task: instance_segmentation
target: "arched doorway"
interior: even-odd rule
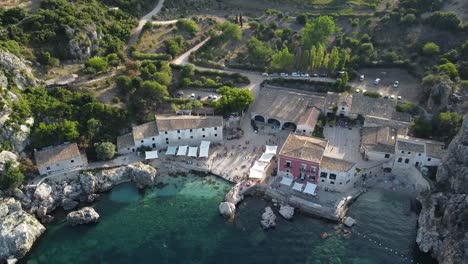
[[[275,126],[279,128],[281,126],[281,122],[278,120],[273,118],[269,118],[267,121],[268,124]]]
[[[295,123],[289,122],[285,122],[282,128],[284,130],[290,130],[294,132],[295,131],[297,127]]]
[[[254,118],[255,121],[265,123],[265,118],[264,117],[260,115],[256,115]]]

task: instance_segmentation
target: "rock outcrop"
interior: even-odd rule
[[[219,210],[220,214],[227,218],[233,218],[235,214],[236,206],[233,204],[229,202],[222,202],[219,206]]]
[[[233,204],[236,205],[244,199],[244,197],[242,193],[241,192],[241,183],[238,183],[227,193],[225,197],[225,201]]]
[[[0,260],[13,259],[18,259],[24,257],[38,237],[45,231],[45,227],[33,216],[22,210],[21,203],[12,198],[7,198],[9,199],[0,200]]]
[[[85,207],[77,211],[70,212],[67,216],[66,218],[68,223],[73,226],[78,225],[85,224],[94,223],[98,221],[100,216],[99,215],[92,207]]]
[[[18,164],[18,160],[17,162],[18,157],[17,155],[9,151],[1,151],[0,154],[0,172],[1,174],[4,170],[5,169],[4,166],[7,162],[12,162],[16,167]]]
[[[281,205],[280,207],[279,214],[284,218],[287,220],[291,220],[293,218],[294,214],[294,208],[288,205]]]
[[[419,225],[417,239],[416,239],[420,249],[424,252],[429,252],[441,263],[464,263],[468,258],[468,233],[466,227],[468,220],[468,114],[463,123],[461,130],[449,146],[447,155],[443,161],[437,172],[435,189],[430,193],[421,194],[418,198],[422,205],[422,209],[418,221]]]
[[[148,187],[154,185],[157,172],[155,168],[149,165],[139,162],[131,164],[126,168],[128,174],[129,172],[131,180],[135,183],[138,188],[143,188]]]
[[[68,45],[69,49],[69,54],[74,58],[80,61],[85,61],[89,59],[94,52],[98,51],[99,45],[99,41],[103,36],[97,29],[96,25],[94,23],[90,23],[79,29],[75,29],[68,26],[66,26],[65,30],[66,34],[69,39]],[[99,53],[95,54],[99,56]]]
[[[267,207],[266,206],[265,211],[262,215],[262,218],[260,222],[262,227],[265,229],[274,228],[276,225],[276,216],[271,208],[272,207]]]

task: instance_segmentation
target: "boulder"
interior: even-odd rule
[[[51,186],[45,183],[41,183],[36,189],[34,193],[34,197],[37,199],[42,200],[46,200],[51,197],[50,196],[52,192],[52,190]]]
[[[36,210],[36,214],[39,219],[40,219],[44,218],[47,214],[47,208],[42,206],[40,207]]]
[[[4,170],[4,165],[8,162],[12,162],[15,167],[18,163],[17,161],[18,157],[17,155],[9,151],[1,151],[0,154],[0,172],[3,172]]]
[[[62,198],[62,206],[64,210],[71,210],[75,208],[79,203],[76,201],[68,198],[64,198],[63,200]]]
[[[11,258],[6,259],[6,264],[16,264],[18,261],[19,260],[13,257],[9,257]]]
[[[42,234],[45,230],[44,226],[34,217],[22,210],[20,202],[19,202],[12,198],[7,198],[9,199],[0,200],[1,215],[0,216],[0,259],[4,260],[7,259],[18,259],[24,257],[34,243]]]
[[[271,208],[272,207],[267,207],[266,206],[265,211],[262,215],[261,224],[264,229],[274,228],[276,225],[276,216]]]
[[[234,204],[227,202],[222,202],[219,206],[219,210],[220,214],[227,218],[233,218],[235,214],[236,207]]]
[[[294,208],[288,205],[281,205],[280,207],[279,214],[284,218],[287,220],[291,220],[293,218],[294,212]]]
[[[73,226],[78,225],[92,223],[97,222],[100,216],[99,215],[92,207],[85,207],[77,211],[70,212],[67,216],[66,218],[68,223]]]
[[[346,217],[344,221],[345,222],[343,222],[346,227],[351,227],[356,223],[355,219],[354,219],[350,217]]]
[[[131,180],[135,183],[138,188],[143,188],[154,185],[157,172],[155,168],[149,165],[147,165],[141,162],[136,162],[138,163],[134,163],[127,166],[127,172],[130,176]]]
[[[97,194],[91,194],[87,196],[87,200],[85,200],[89,203],[91,203],[98,199],[100,196]]]
[[[232,189],[226,194],[225,199],[225,201],[233,204],[236,205],[244,199],[244,197],[240,189],[241,184],[239,183],[232,187]]]

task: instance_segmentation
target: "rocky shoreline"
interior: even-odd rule
[[[73,210],[81,203],[92,203],[99,197],[99,193],[109,191],[112,187],[125,182],[134,182],[139,189],[154,186],[157,174],[155,167],[138,162],[125,166],[109,169],[90,171],[84,171],[72,179],[58,180],[51,180],[38,186],[28,185],[21,189],[16,189],[8,193],[5,193],[1,196],[11,196],[0,201],[0,260],[4,261],[22,258],[30,249],[34,243],[45,231],[43,224],[51,222],[54,218],[51,214],[56,208],[61,207],[65,210]],[[70,221],[72,225],[97,221],[99,215],[92,208],[84,208],[70,214]]]

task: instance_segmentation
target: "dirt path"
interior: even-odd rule
[[[161,10],[163,6],[164,2],[164,0],[159,0],[158,4],[157,4],[153,10],[141,18],[138,25],[132,32],[132,34],[127,44],[127,49],[133,45],[138,40],[144,26],[147,22],[152,20],[152,17],[158,14]]]

